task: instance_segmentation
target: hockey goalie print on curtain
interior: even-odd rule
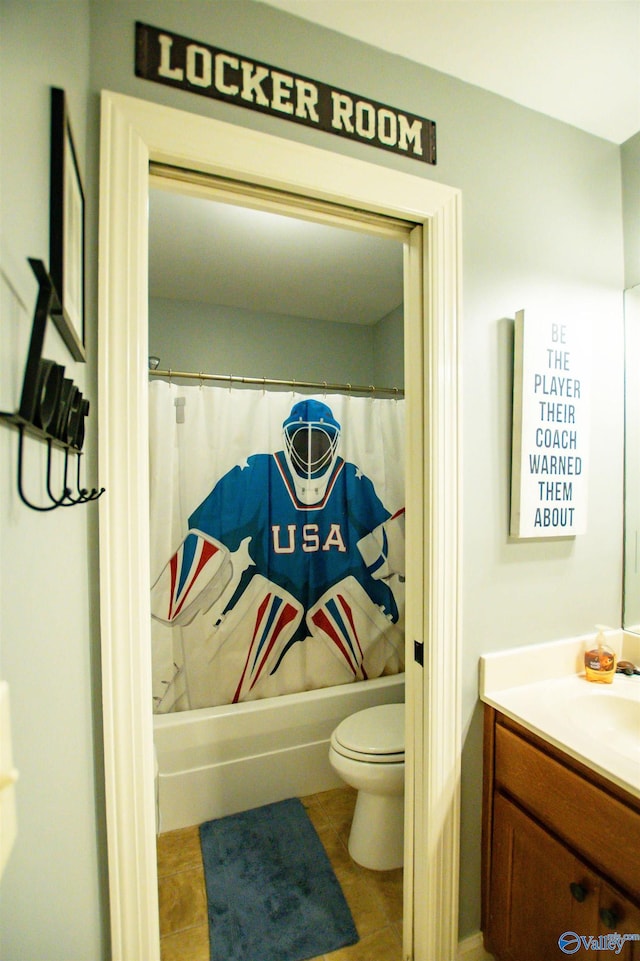
[[[337,395],[308,397],[284,392],[197,386],[183,387],[159,381],[150,385],[150,439],[151,601],[155,712],[198,708],[320,688],[395,673],[404,669],[404,550],[403,401]]]

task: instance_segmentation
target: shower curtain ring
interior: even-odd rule
[[[204,381],[203,380],[203,373],[204,372],[200,371],[198,377],[199,375],[199,385],[200,389],[202,389]]]
[[[170,367],[168,370],[168,372],[169,384],[172,385],[172,371]]]
[[[327,381],[323,381],[323,395],[325,399],[327,395]]]

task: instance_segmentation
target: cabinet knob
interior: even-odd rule
[[[620,919],[619,915],[614,910],[606,908],[602,908],[599,912],[600,919],[605,925],[607,927],[612,930],[616,928]]]
[[[573,897],[576,901],[581,903],[587,898],[588,891],[583,885],[573,881],[570,885],[570,890]]]

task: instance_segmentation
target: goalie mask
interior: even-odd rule
[[[297,495],[300,501],[306,505],[315,504],[323,498],[336,460],[340,433],[340,425],[335,419],[329,407],[321,402],[312,399],[299,402],[293,407],[289,416],[283,423],[283,432],[286,457],[294,480]]]

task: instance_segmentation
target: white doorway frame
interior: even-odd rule
[[[386,216],[407,222],[413,228],[405,247],[405,338],[408,458],[407,465],[407,638],[412,653],[414,640],[424,643],[424,668],[411,659],[407,664],[407,831],[405,870],[404,958],[408,961],[449,961],[457,955],[461,733],[460,710],[460,345],[461,235],[459,191],[420,177],[123,95],[102,92],[99,287],[99,466],[108,492],[100,501],[100,541],[104,740],[113,961],[157,961],[159,954],[149,607],[148,438],[147,388],[148,324],[148,219],[149,163],[153,161],[295,195],[302,201],[337,204],[360,213]]]

